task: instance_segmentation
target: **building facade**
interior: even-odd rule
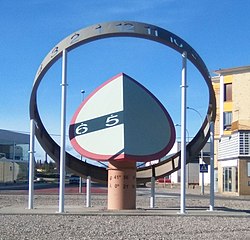
[[[23,181],[27,180],[28,174],[28,162],[29,156],[28,158],[29,142],[29,135],[27,134],[19,133],[11,131],[5,130],[0,129],[0,183],[7,183],[12,182]]]
[[[192,185],[192,186],[197,185],[202,185],[202,177],[204,180],[204,185],[209,185],[210,181],[209,168],[210,170],[210,142],[207,142],[203,148],[202,151],[202,155],[201,153],[193,159],[193,161],[187,164],[186,165],[186,182],[187,186]],[[171,181],[171,183],[181,183],[181,171],[179,168],[179,170],[172,173],[169,177]],[[181,150],[181,143],[180,141],[176,141],[173,147],[169,153],[170,155],[176,153]],[[208,172],[206,173],[200,173],[200,164],[202,164],[204,163],[208,164]]]
[[[215,71],[216,76],[212,78],[213,85],[217,102],[217,114],[215,124],[215,176],[217,177],[218,191],[225,194],[242,195],[250,195],[250,106],[250,66],[244,66],[246,67],[241,67],[225,69],[220,69]]]

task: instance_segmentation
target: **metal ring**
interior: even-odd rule
[[[37,103],[37,92],[39,85],[45,74],[56,61],[61,57],[63,50],[70,51],[89,42],[105,38],[118,37],[131,37],[147,39],[163,44],[173,49],[182,54],[186,51],[187,57],[196,67],[204,78],[209,90],[209,102],[206,116],[200,129],[192,140],[187,146],[187,163],[191,161],[201,150],[209,138],[209,122],[215,120],[216,112],[216,102],[210,75],[205,64],[199,55],[191,46],[178,36],[162,28],[149,24],[130,21],[115,21],[105,23],[97,24],[80,30],[70,35],[60,42],[49,52],[40,65],[36,74],[30,99],[30,119],[34,119],[36,123],[35,134],[40,144],[53,160],[59,164],[60,152],[60,146],[52,139],[42,123],[39,113]],[[75,173],[83,177],[90,176],[94,181],[103,182],[107,182],[107,170],[81,161],[68,153],[66,153],[66,167],[70,168]],[[180,168],[180,151],[173,156],[155,165],[154,164],[155,178],[174,172]],[[152,175],[152,167],[145,167],[137,170],[137,178],[138,182],[149,182]]]

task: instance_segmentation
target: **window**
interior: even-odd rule
[[[250,153],[250,133],[248,132],[240,132],[239,137],[239,154],[242,155],[249,155]]]
[[[223,118],[224,121],[223,122],[224,130],[231,130],[232,118],[232,112],[224,112],[223,115],[224,115]]]
[[[237,192],[238,190],[238,171],[237,167],[224,167],[223,170],[223,192]]]
[[[232,101],[232,83],[227,83],[229,84],[224,84],[224,101]]]

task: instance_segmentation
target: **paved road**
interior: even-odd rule
[[[28,194],[28,189],[29,187],[27,183],[23,184],[17,183],[15,184],[7,184],[5,185],[1,184],[0,187],[0,194],[6,193],[6,194],[10,193],[15,194],[13,193],[20,194]],[[59,192],[59,183],[55,183],[51,182],[52,183],[35,183],[34,186],[35,194],[55,194]],[[105,185],[96,183],[92,183],[92,192],[97,193],[106,193],[107,191],[104,186]],[[65,193],[77,193],[79,192],[79,188],[78,184],[65,184]],[[82,183],[82,193],[86,193],[86,185]]]

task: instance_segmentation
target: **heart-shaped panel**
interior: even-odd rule
[[[139,83],[124,73],[121,73],[104,83],[85,99],[79,107],[71,120],[69,131],[69,135],[72,146],[82,155],[88,158],[100,161],[119,160],[137,161],[144,162],[149,161],[163,157],[169,152],[173,145],[175,140],[175,129],[171,118],[165,108],[155,96]]]

